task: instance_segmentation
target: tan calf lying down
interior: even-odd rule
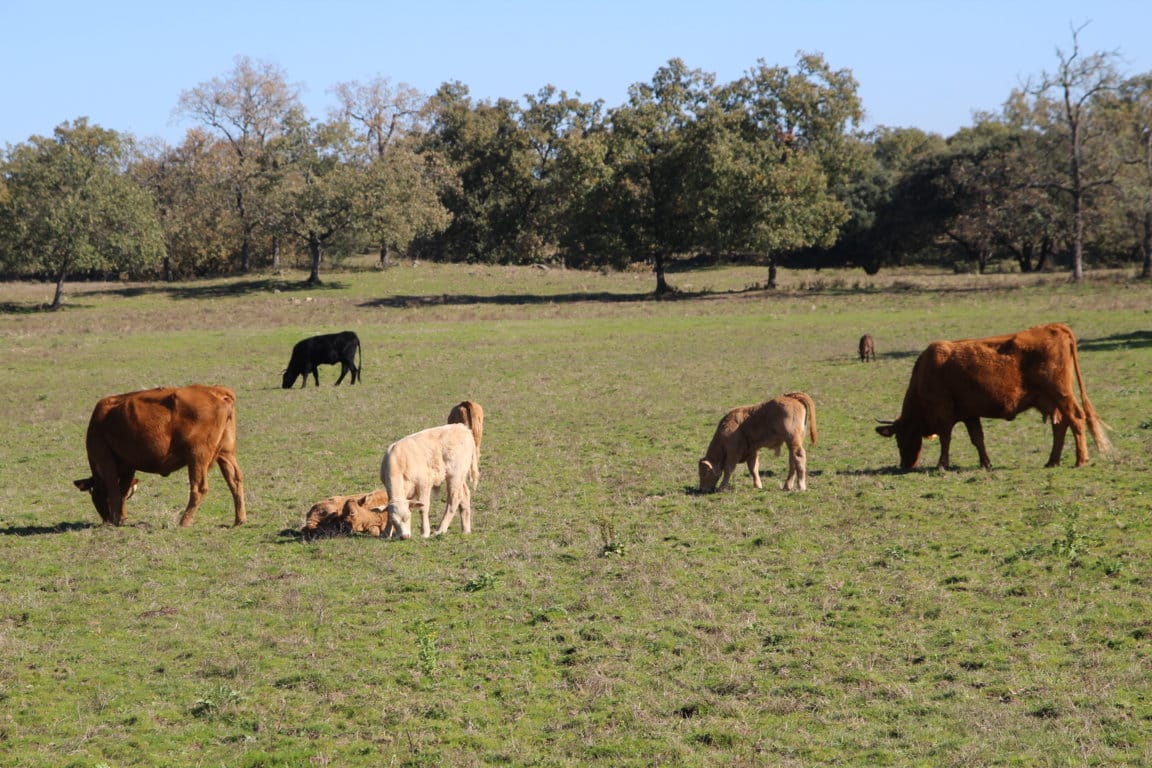
[[[699,462],[699,489],[703,492],[726,489],[737,464],[746,463],[756,488],[762,488],[758,463],[758,453],[761,448],[773,448],[779,456],[781,446],[787,446],[789,451],[789,471],[783,486],[784,490],[807,490],[806,475],[806,457],[803,444],[806,420],[813,445],[817,440],[815,411],[813,401],[806,393],[794,392],[755,405],[738,407],[728,412],[720,422],[705,455]]]
[[[314,504],[306,515],[305,523],[300,532],[303,538],[308,539],[364,532],[379,537],[391,538],[395,530],[387,515],[388,494],[383,490],[376,490],[365,494],[333,496]]]
[[[483,411],[478,405],[466,401],[455,408],[452,415],[469,422],[433,427],[407,436],[389,446],[381,464],[380,478],[390,499],[388,506],[390,521],[403,539],[411,538],[411,506],[421,510],[421,535],[426,538],[430,536],[429,510],[433,491],[442,486],[447,491],[445,511],[436,534],[445,533],[455,515],[459,510],[463,532],[471,533],[471,490],[479,481],[478,459],[483,425]]]

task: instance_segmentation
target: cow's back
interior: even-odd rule
[[[214,455],[221,450],[235,451],[234,393],[226,387],[193,385],[179,388],[158,388],[105,397],[98,402],[90,420],[87,437],[89,452],[109,451],[116,459],[118,464],[149,473],[167,474],[188,464],[190,451],[207,449]]]

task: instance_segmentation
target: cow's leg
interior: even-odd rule
[[[952,427],[954,425],[950,425],[944,429],[938,431],[938,435],[940,443],[940,455],[938,463],[938,468],[942,470],[946,470],[950,468],[950,443]]]
[[[190,492],[188,503],[180,518],[180,527],[188,527],[192,525],[196,513],[208,488],[207,477],[207,469],[209,462],[194,460],[189,463],[188,471]]]
[[[341,372],[338,378],[335,383],[335,385],[339,385],[342,382],[349,370],[347,365],[342,359],[340,362],[341,368]]]
[[[109,507],[116,512],[116,518],[113,522],[117,525],[123,525],[127,518],[127,508],[126,503],[129,497],[133,495],[135,490],[134,471],[128,471],[119,475],[118,482],[118,493],[113,496],[109,496]]]
[[[235,455],[222,453],[217,459],[217,463],[233,497],[235,513],[234,525],[238,526],[246,523],[246,510],[243,489],[243,480],[242,473],[237,463]]]
[[[313,366],[311,371],[314,379],[315,386],[319,387],[318,370],[318,366]]]
[[[1086,413],[1070,394],[1062,400],[1051,416],[1053,435],[1053,444],[1047,467],[1054,467],[1059,465],[1061,458],[1067,430],[1070,426],[1075,440],[1076,452],[1076,467],[1083,466],[1089,463],[1086,428]]]
[[[982,424],[979,418],[974,418],[963,421],[968,432],[971,441],[977,450],[981,467],[985,469],[991,469],[991,463],[986,450]]]
[[[762,483],[759,471],[759,450],[753,452],[747,463],[748,470],[752,477],[755,488],[760,489],[762,488]]]

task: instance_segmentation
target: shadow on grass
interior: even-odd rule
[[[178,300],[189,300],[234,297],[278,291],[282,293],[329,290],[341,290],[347,288],[347,284],[339,281],[326,281],[314,284],[303,281],[287,281],[280,278],[270,277],[208,283],[178,283],[137,286],[125,286],[89,292],[92,295],[107,295],[128,298],[154,294],[164,294]]]
[[[98,527],[98,524],[90,522],[62,522],[54,525],[44,526],[9,526],[5,528],[0,528],[0,536],[27,536],[64,533],[72,531],[85,530]]]
[[[1152,331],[1135,331],[1130,333],[1118,334],[1097,339],[1079,339],[1078,344],[1079,349],[1091,351],[1113,351],[1121,349],[1139,349],[1152,347]]]
[[[624,303],[685,300],[717,295],[711,292],[675,292],[658,296],[652,291],[635,293],[589,292],[544,295],[534,294],[502,294],[485,296],[472,294],[396,295],[374,299],[361,303],[361,307],[412,308],[434,306],[503,305],[517,306],[583,303]]]
[[[213,283],[183,283],[132,285],[124,285],[79,292],[73,296],[81,301],[66,300],[56,311],[47,303],[0,302],[0,315],[27,315],[90,308],[82,302],[84,296],[109,296],[123,298],[133,298],[150,295],[166,295],[177,300],[189,300],[234,297],[273,292],[288,293],[346,289],[348,284],[337,281],[326,281],[316,284],[311,284],[305,281],[288,281],[278,278],[259,278]]]

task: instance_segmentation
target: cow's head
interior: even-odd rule
[[[721,475],[720,469],[716,467],[706,458],[701,458],[698,463],[699,483],[699,490],[704,493],[709,493],[714,491]]]
[[[882,422],[880,426],[876,427],[876,432],[884,437],[891,437],[895,436],[900,456],[901,467],[907,471],[917,466],[922,450],[923,438],[919,430],[900,419],[890,422]]]
[[[96,481],[94,476],[74,481],[74,485],[80,490],[89,494],[95,508],[103,521],[119,524],[120,520],[108,520],[108,503],[107,494],[103,484]],[[133,478],[124,493],[125,502],[133,496],[139,482],[137,478]]]
[[[282,389],[288,389],[292,388],[298,376],[298,374],[290,367],[283,372],[282,381]]]
[[[387,506],[387,512],[389,520],[394,528],[394,532],[398,533],[399,537],[406,540],[411,538],[411,512],[407,503],[401,504],[390,502]]]

